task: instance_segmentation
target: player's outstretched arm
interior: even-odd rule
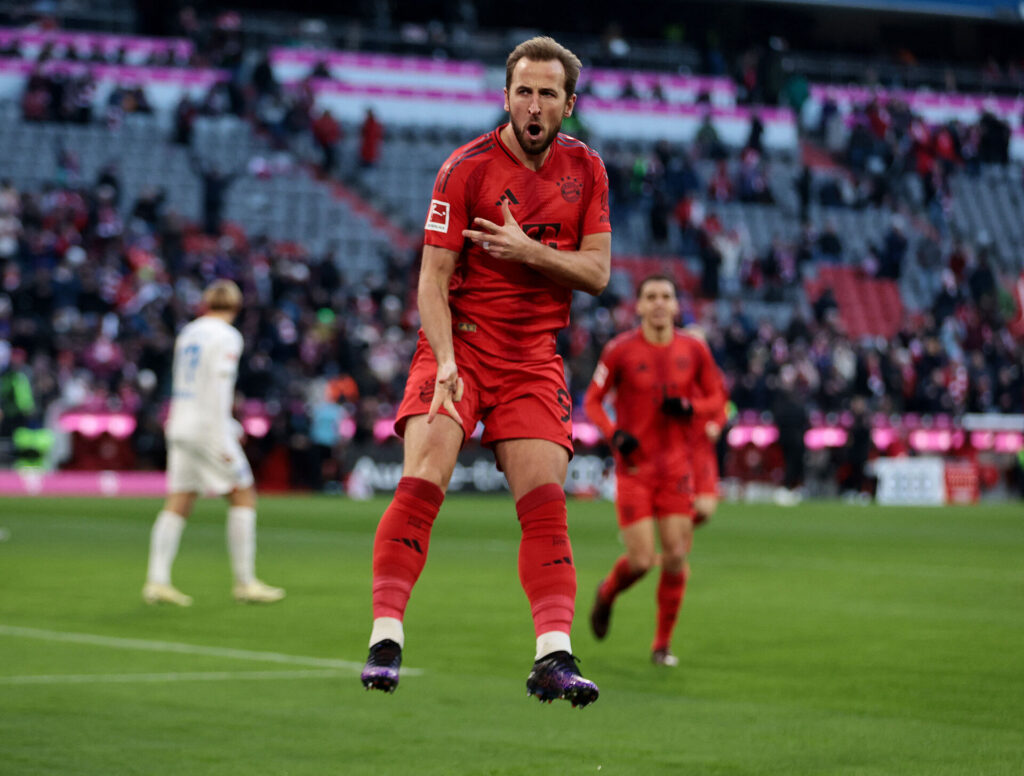
[[[478,216],[473,223],[476,228],[463,230],[463,235],[496,258],[527,264],[561,285],[576,290],[580,290],[596,295],[602,292],[607,285],[610,277],[610,257],[611,235],[607,232],[584,235],[578,251],[559,251],[527,236],[512,215],[507,201],[502,201],[503,222],[502,226]]]
[[[455,361],[451,325],[451,313],[448,301],[450,279],[456,265],[458,254],[450,250],[428,245],[424,247],[418,286],[418,309],[422,327],[436,360],[438,368],[433,397],[427,420],[431,422],[442,407],[461,425],[461,418],[454,405],[461,399],[463,386]]]

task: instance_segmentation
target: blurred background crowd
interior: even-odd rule
[[[219,276],[237,280],[247,300],[237,324],[247,343],[238,383],[241,416],[254,419],[247,448],[263,485],[321,489],[342,486],[360,450],[397,444],[380,433],[400,398],[416,336],[415,277],[429,182],[447,153],[477,134],[417,117],[411,125],[394,123],[359,104],[356,118],[336,115],[318,99],[318,82],[332,75],[323,61],[287,84],[276,74],[270,53],[276,44],[426,56],[445,63],[462,58],[499,70],[506,46],[480,51],[477,42],[492,23],[467,3],[441,4],[403,19],[396,3],[362,3],[358,14],[330,20],[258,7],[243,11],[140,1],[118,17],[118,3],[104,5],[104,18],[80,18],[56,8],[7,10],[0,50],[1,73],[17,80],[0,109],[5,146],[0,171],[0,464],[160,469],[165,462],[162,435],[174,335],[194,314],[201,288]],[[850,434],[816,471],[821,492],[870,487],[842,470],[846,448],[870,446],[861,457],[908,450],[905,440],[881,451],[857,429],[922,417],[925,426],[955,424],[967,413],[1024,414],[1024,291],[1024,173],[1010,149],[1024,118],[986,111],[937,122],[904,91],[922,85],[953,96],[964,86],[1012,101],[1024,85],[1019,50],[969,47],[941,66],[912,61],[908,42],[882,62],[852,47],[827,58],[802,50],[784,15],[752,37],[727,39],[711,24],[699,36],[681,22],[656,31],[606,23],[576,46],[587,66],[636,72],[697,73],[725,80],[740,106],[784,107],[794,118],[798,141],[782,149],[765,142],[767,124],[754,109],[739,143],[724,137],[707,112],[688,139],[605,136],[588,113],[587,80],[571,128],[601,152],[609,172],[615,253],[612,284],[597,298],[577,294],[571,326],[558,341],[577,410],[604,343],[631,325],[635,283],[651,270],[673,274],[684,296],[684,322],[700,325],[726,378],[738,422],[843,427]],[[336,237],[304,240],[305,211],[285,218],[297,232],[278,229],[283,205],[258,187],[301,178],[298,209],[354,208],[378,235],[371,244]],[[70,412],[130,415],[135,427],[124,444],[74,446],[63,433],[60,419]],[[161,101],[159,81],[123,80],[96,99],[108,66],[192,72],[200,86]],[[71,24],[103,32],[91,48],[54,44],[54,35]],[[638,95],[636,80],[626,77],[614,100],[672,102],[659,88]],[[999,485],[1019,487],[1019,468],[1002,466]],[[132,142],[165,161],[140,168]],[[838,82],[864,89],[851,95],[812,91]],[[404,198],[403,182],[425,177],[427,188]],[[263,222],[238,216],[261,197]],[[167,44],[138,50],[138,35]],[[411,147],[420,167],[403,169]],[[703,92],[692,103],[711,105]]]

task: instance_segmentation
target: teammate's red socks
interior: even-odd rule
[[[567,526],[566,498],[563,489],[557,484],[547,484],[530,491],[515,503],[522,531],[518,564],[520,580],[529,601],[537,635],[554,631],[570,633],[573,618],[577,584]]]
[[[676,573],[671,573],[663,570],[660,577],[656,595],[658,607],[656,635],[651,650],[665,649],[669,647],[685,591],[688,574],[687,570]]]
[[[635,570],[630,567],[627,556],[623,555],[616,562],[608,576],[601,582],[599,594],[603,602],[610,604],[614,601],[618,594],[626,590],[646,574],[646,569]]]
[[[394,497],[381,519],[375,535],[373,562],[373,618],[392,617],[401,621],[412,590],[426,562],[431,528],[444,498],[444,492],[430,481],[404,476],[398,483]]]

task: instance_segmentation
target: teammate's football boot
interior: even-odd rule
[[[535,662],[526,682],[528,695],[534,695],[541,701],[551,702],[557,699],[569,700],[573,707],[583,707],[597,700],[599,693],[599,688],[595,683],[581,676],[574,656],[563,650],[551,653]]]
[[[145,603],[151,605],[162,603],[172,604],[183,607],[188,607],[192,605],[193,599],[169,584],[147,582],[144,586],[142,592],[142,597]]]
[[[393,693],[398,686],[400,669],[402,658],[402,648],[398,643],[390,639],[384,639],[371,646],[367,660],[361,675],[361,680],[366,690],[373,689]]]
[[[606,636],[609,629],[612,608],[610,603],[604,601],[601,595],[601,585],[599,584],[595,597],[594,603],[590,613],[590,623],[593,634],[599,640],[603,640]]]
[[[677,667],[680,659],[667,648],[653,650],[651,656],[651,660],[653,664],[669,667]]]
[[[268,585],[256,579],[248,583],[240,583],[235,585],[233,589],[233,596],[236,601],[243,603],[271,603],[279,601],[285,597],[284,589]]]

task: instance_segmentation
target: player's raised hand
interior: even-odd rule
[[[502,200],[501,204],[504,223],[500,225],[481,217],[474,218],[474,225],[479,228],[463,230],[462,234],[495,258],[517,261],[527,261],[529,251],[538,244],[526,235],[512,214],[507,200]]]
[[[438,366],[433,396],[426,423],[431,423],[442,407],[457,423],[462,424],[461,417],[455,407],[455,403],[461,400],[464,388],[464,382],[458,375],[457,366],[454,361],[446,361]]]

